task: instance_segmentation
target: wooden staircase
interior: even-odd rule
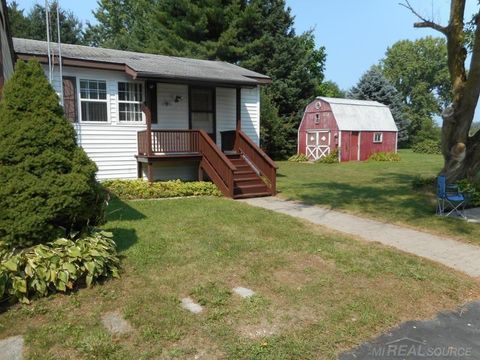
[[[245,158],[242,154],[237,153],[235,154],[228,154],[227,157],[236,169],[233,173],[234,187],[233,199],[237,199],[268,196],[273,195],[262,178],[258,174],[256,170]]]

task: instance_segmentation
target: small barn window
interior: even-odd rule
[[[375,132],[377,133],[374,133],[374,138],[373,142],[376,143],[382,143],[383,139],[383,133],[379,132]]]
[[[319,124],[320,122],[320,114],[318,113],[316,114],[315,115],[315,124]]]

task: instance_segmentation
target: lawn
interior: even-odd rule
[[[318,164],[279,162],[278,181],[279,195],[285,198],[299,200],[306,203],[324,205],[336,210],[344,211],[380,220],[409,226],[441,235],[445,235],[476,244],[480,244],[480,225],[469,223],[456,219],[435,217],[435,199],[433,191],[413,191],[412,186],[412,180],[417,176],[435,176],[441,169],[443,161],[441,155],[431,155],[417,154],[404,149],[400,153],[402,161],[398,162],[353,162],[337,164]]]
[[[110,359],[198,358],[266,359],[333,358],[340,350],[347,349],[404,320],[429,317],[440,309],[451,308],[480,295],[480,285],[472,279],[436,264],[374,244],[362,242],[289,217],[222,198],[191,198],[177,200],[113,202],[109,206],[110,222],[104,227],[113,231],[123,258],[122,278],[68,295],[55,295],[35,301],[30,305],[14,305],[0,313],[0,338],[20,334],[25,334],[28,359]],[[112,310],[119,310],[135,329],[131,334],[112,338],[103,328],[100,321],[102,313]],[[194,315],[181,308],[179,298],[189,296],[206,307],[203,313]],[[232,294],[230,290],[234,285],[252,288],[258,294],[247,300]]]

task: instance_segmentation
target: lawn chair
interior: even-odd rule
[[[464,211],[466,203],[466,199],[462,192],[459,190],[458,185],[454,184],[446,184],[446,178],[443,174],[437,177],[437,215],[444,216],[449,216],[453,214],[457,215],[461,217],[466,220],[466,216],[464,215]]]

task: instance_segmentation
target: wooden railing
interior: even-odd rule
[[[266,183],[269,188],[272,195],[276,195],[276,171],[278,167],[272,159],[257,145],[241,130],[237,130],[236,132],[234,149],[238,152],[242,153],[257,169],[263,177],[267,180]]]
[[[199,152],[203,155],[201,164],[201,168],[207,173],[212,180],[219,188],[225,196],[233,198],[234,194],[234,173],[237,169],[217,146],[206,132],[202,130],[198,130],[199,140]]]
[[[138,155],[149,156],[159,156],[173,154],[179,155],[184,154],[201,154],[202,158],[200,166],[208,175],[219,188],[225,196],[233,197],[234,191],[234,172],[236,168],[225,155],[217,146],[206,132],[202,130],[151,130],[150,144],[147,130],[138,132]]]
[[[151,145],[149,149],[147,130],[138,132],[138,151],[139,155],[149,155],[175,153],[177,154],[182,153],[199,153],[199,133],[195,130],[151,130]]]

